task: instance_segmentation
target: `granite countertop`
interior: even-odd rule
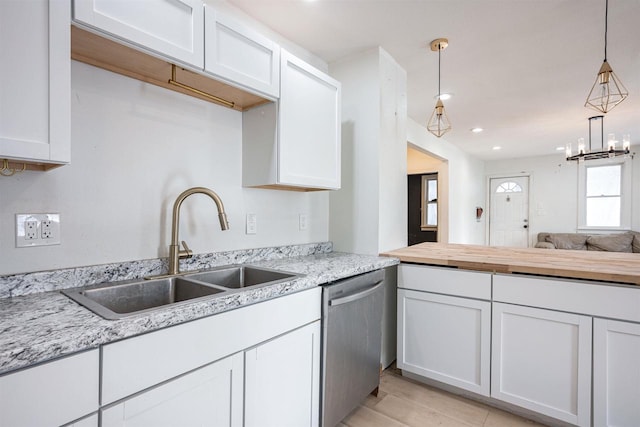
[[[169,307],[119,320],[105,320],[57,291],[39,293],[0,299],[0,374],[122,339],[199,318],[296,292],[347,277],[397,264],[399,260],[392,258],[332,252],[312,255],[251,262],[252,265],[304,274],[305,276],[293,280],[262,287],[243,289],[216,295],[210,299]]]

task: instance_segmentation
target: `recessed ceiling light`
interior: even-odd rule
[[[564,151],[565,149],[565,147],[559,146],[557,148],[556,146],[556,151]]]
[[[440,94],[440,99],[444,101],[445,101],[451,98],[453,94],[447,93],[444,93]],[[437,95],[433,97],[435,98],[433,99],[438,99],[438,95]]]
[[[476,127],[471,129],[471,131],[474,133],[479,133],[483,131],[484,129],[479,127]]]
[[[496,151],[498,150],[501,150],[502,147],[498,146],[495,146],[491,148]]]

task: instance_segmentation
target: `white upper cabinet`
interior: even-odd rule
[[[275,98],[279,97],[280,89],[280,50],[279,45],[230,17],[210,7],[205,5],[205,71],[230,82]]]
[[[204,8],[201,0],[153,0],[137,1],[115,0],[74,0],[73,17],[75,21],[97,29],[114,37],[155,52],[163,56],[169,57],[198,69],[204,69]]]
[[[243,117],[243,185],[250,187],[272,188],[304,191],[311,190],[339,189],[341,176],[341,86],[338,81],[281,49],[280,88],[280,102],[263,105],[244,112]]]
[[[340,189],[341,121],[341,86],[338,81],[323,73],[282,49],[281,68],[280,128],[279,182],[283,184],[304,185],[317,188]]]
[[[44,170],[70,161],[70,33],[69,29],[70,13],[68,0],[34,0],[30,1],[0,1],[0,64],[0,158],[34,164],[29,169]]]

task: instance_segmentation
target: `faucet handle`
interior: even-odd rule
[[[185,241],[181,241],[182,245],[184,248],[184,250],[180,250],[179,253],[179,257],[182,258],[190,258],[194,255],[193,254],[191,250],[188,246]]]

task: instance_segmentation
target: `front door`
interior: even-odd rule
[[[490,206],[489,229],[489,245],[494,246],[528,247],[529,236],[528,229],[529,225],[528,221],[529,201],[528,189],[529,185],[529,176],[518,176],[514,177],[490,178]]]

